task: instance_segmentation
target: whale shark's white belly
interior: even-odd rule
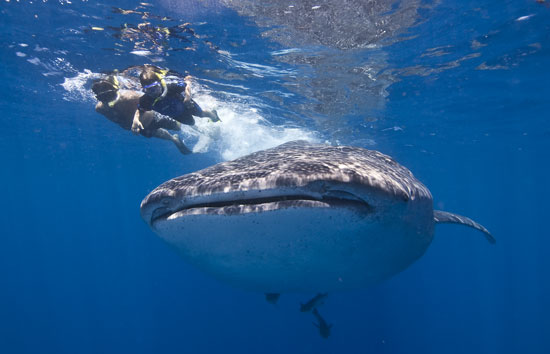
[[[425,252],[433,237],[433,216],[431,208],[419,208],[424,212],[411,215],[403,210],[407,206],[397,205],[383,213],[364,214],[347,208],[324,207],[320,202],[314,207],[302,207],[274,208],[268,211],[218,215],[195,213],[177,214],[166,220],[158,220],[153,228],[157,234],[180,251],[185,259],[205,272],[238,287],[268,293],[305,292],[323,292],[359,288],[379,282],[405,269]]]

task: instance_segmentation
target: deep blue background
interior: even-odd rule
[[[329,340],[320,338],[309,316],[299,313],[298,304],[312,294],[284,295],[276,307],[266,303],[261,294],[243,292],[216,281],[188,266],[172,249],[153,234],[139,216],[139,202],[151,190],[165,180],[215,163],[220,158],[212,153],[182,158],[176,149],[166,144],[131,136],[94,112],[93,103],[63,100],[62,76],[44,76],[38,67],[15,55],[18,42],[35,40],[43,47],[67,49],[72,65],[79,71],[87,68],[97,71],[144,62],[136,56],[117,57],[95,50],[105,44],[70,40],[64,29],[78,28],[79,24],[62,22],[66,8],[81,14],[92,11],[89,4],[2,4],[2,38],[0,78],[0,153],[1,219],[0,244],[0,353],[283,353],[550,353],[550,267],[548,229],[548,179],[550,155],[550,8],[534,1],[442,2],[425,22],[410,31],[417,37],[388,46],[388,70],[397,74],[400,80],[389,87],[385,110],[373,125],[356,125],[357,133],[376,140],[376,148],[395,157],[431,189],[436,207],[470,216],[487,226],[498,240],[492,247],[477,233],[460,227],[437,225],[436,237],[425,255],[407,270],[379,286],[351,293],[331,294],[321,313],[335,326]],[[231,19],[234,32],[229,36],[221,24],[207,29],[218,36],[257,38],[252,47],[261,52],[272,45],[249,33],[257,31],[231,11],[197,16]],[[482,53],[452,68],[427,74],[407,74],[404,68],[417,67],[432,69],[472,53]],[[445,58],[420,56],[427,49],[450,44],[454,47]],[[37,13],[50,28],[32,27],[32,14]],[[38,41],[40,31],[57,31],[60,36]],[[480,64],[503,65],[506,69],[480,70]],[[251,50],[248,60],[261,63],[262,56]],[[39,58],[45,62],[63,54],[50,53]],[[251,79],[249,86],[260,91],[262,82]],[[473,39],[485,45],[478,50],[470,47]],[[516,21],[517,17],[535,15],[524,21]],[[223,64],[206,61],[212,67]]]

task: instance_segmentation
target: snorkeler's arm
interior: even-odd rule
[[[112,122],[113,122],[124,128],[124,127],[119,116],[119,114],[116,110],[111,108],[107,105],[102,102],[98,102],[96,105],[95,110],[102,115]]]
[[[99,114],[104,114],[104,104],[100,101],[96,104],[95,108],[96,112],[101,113]]]
[[[189,75],[185,77],[184,80],[186,84],[184,98],[184,102],[189,102],[191,99],[191,87],[190,89],[191,83],[191,75],[190,77]]]
[[[140,131],[144,129],[143,125],[140,120],[140,109],[136,109],[133,120],[131,129],[134,134],[139,134]]]

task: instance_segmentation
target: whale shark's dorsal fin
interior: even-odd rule
[[[434,221],[437,223],[452,223],[465,225],[476,229],[483,232],[488,241],[492,244],[496,243],[495,239],[487,229],[478,223],[467,217],[447,212],[438,210],[434,210]]]

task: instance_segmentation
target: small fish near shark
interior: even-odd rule
[[[271,304],[276,305],[280,297],[280,294],[276,293],[266,293],[265,296],[266,301]]]
[[[316,309],[319,305],[323,304],[328,295],[328,293],[319,293],[314,297],[304,304],[301,304],[300,311],[303,312],[309,312]]]
[[[298,141],[261,151],[172,179],[155,188],[141,203],[141,215],[152,230],[168,243],[176,247],[187,261],[208,274],[241,288],[268,294],[295,292],[319,293],[360,288],[380,282],[404,270],[423,255],[433,239],[436,223],[451,223],[464,225],[481,231],[489,242],[494,243],[495,239],[483,226],[466,217],[433,209],[432,196],[427,188],[406,168],[382,153],[357,147],[321,145]],[[273,295],[269,300],[276,302],[278,296]]]
[[[317,320],[317,323],[314,322],[313,325],[319,329],[319,332],[322,338],[327,338],[330,336],[330,332],[332,327],[332,324],[328,324],[320,314],[316,308],[313,308],[312,313]]]

